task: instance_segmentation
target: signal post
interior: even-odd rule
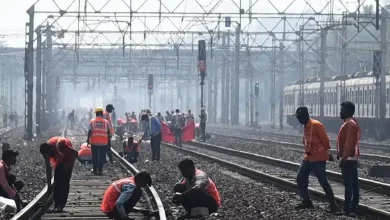
[[[153,86],[153,74],[149,74],[148,77],[148,93],[149,97],[148,108],[151,109],[152,107],[152,102]]]

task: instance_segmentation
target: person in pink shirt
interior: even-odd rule
[[[5,150],[2,154],[2,160],[0,160],[0,196],[1,196],[6,198],[15,200],[16,205],[17,207],[17,211],[20,211],[21,201],[19,194],[19,192],[23,187],[23,183],[20,181],[16,181],[16,177],[10,173],[11,167],[12,166],[16,164],[16,157],[20,154],[16,151],[10,150]]]

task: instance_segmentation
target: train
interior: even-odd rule
[[[342,123],[339,115],[341,102],[346,101],[352,101],[355,105],[355,115],[363,132],[372,137],[377,137],[375,114],[376,108],[375,104],[376,92],[375,88],[376,80],[372,72],[359,72],[354,74],[348,75],[345,79],[345,100],[341,100],[341,80],[343,76],[336,76],[331,78],[327,78],[324,84],[324,116],[320,117],[320,99],[319,95],[320,89],[320,85],[319,78],[310,78],[305,81],[303,86],[304,92],[304,105],[308,107],[311,117],[319,120],[325,125],[328,131],[333,132],[338,132]],[[284,108],[284,115],[288,125],[298,128],[299,124],[294,114],[299,104],[299,99],[300,83],[299,81],[292,85],[287,86],[283,88]],[[386,105],[385,120],[385,131],[390,129],[390,74],[388,71],[385,77],[386,92],[385,107]],[[390,138],[390,132],[387,133],[385,138]]]

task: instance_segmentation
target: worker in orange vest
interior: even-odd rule
[[[326,162],[331,158],[328,152],[330,148],[330,144],[329,139],[323,124],[317,120],[311,119],[308,110],[307,106],[302,106],[297,108],[295,115],[297,119],[304,127],[304,133],[303,142],[305,151],[303,160],[298,171],[296,180],[300,193],[302,199],[301,203],[297,205],[296,209],[308,209],[313,208],[313,204],[310,198],[308,191],[309,177],[311,172],[315,174],[327,197],[329,204],[329,212],[336,215],[340,214],[338,206],[337,206],[332,188],[328,181],[326,174]]]
[[[185,159],[180,162],[178,166],[181,173],[184,178],[178,183],[174,187],[175,195],[173,199],[173,202],[182,204],[187,213],[179,218],[177,219],[185,219],[200,215],[202,216],[206,215],[206,216],[216,212],[221,203],[220,196],[215,184],[208,176],[207,174],[200,170],[195,168],[194,162],[189,159]]]
[[[135,142],[133,137],[129,137],[128,140],[123,141],[123,145],[124,155],[125,159],[131,163],[136,163],[139,155],[140,149],[140,143],[136,142]]]
[[[110,113],[112,113],[115,108],[114,108],[112,104],[108,104],[107,106],[106,104],[106,109],[103,114],[103,118],[107,120],[111,126],[110,131],[112,137],[115,133],[115,131],[113,125],[113,124]],[[111,151],[111,143],[109,143],[107,153],[108,158],[109,156],[110,163],[113,163],[113,157]]]
[[[339,165],[343,178],[345,187],[344,206],[343,210],[344,214],[355,218],[357,209],[359,202],[359,190],[358,167],[358,161],[360,153],[359,144],[360,139],[361,135],[361,130],[359,125],[356,120],[353,116],[355,112],[355,106],[351,101],[346,101],[342,103],[341,102],[340,117],[344,122],[340,129],[337,141],[337,158],[340,160]]]
[[[78,158],[79,162],[84,164],[85,163],[91,163],[92,161],[92,153],[90,145],[86,144],[88,143],[84,143],[80,146],[80,150],[78,152]]]
[[[143,172],[138,173],[133,177],[129,177],[121,179],[115,182],[108,187],[104,194],[101,206],[101,210],[110,218],[119,219],[124,219],[129,220],[128,214],[132,211],[135,212],[139,212],[147,216],[155,215],[157,212],[151,212],[148,210],[137,208],[135,206],[141,198],[142,194],[142,187],[151,186],[152,184],[152,180],[150,174],[145,171],[141,171]]]
[[[51,137],[47,142],[40,144],[40,152],[43,156],[45,160],[46,168],[46,172],[48,188],[48,192],[51,193],[52,189],[51,185],[52,171],[50,164],[51,163],[54,169],[54,187],[53,191],[54,207],[53,212],[62,212],[67,202],[69,192],[70,182],[73,167],[76,159],[79,153],[74,149],[70,140],[66,138],[62,137]]]
[[[91,144],[93,169],[92,173],[96,175],[102,175],[103,165],[106,159],[107,152],[105,152],[111,149],[109,147],[111,138],[111,124],[107,120],[103,118],[103,109],[99,107],[95,109],[96,118],[92,119],[89,124],[88,131],[87,144]]]

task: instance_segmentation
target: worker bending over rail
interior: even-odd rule
[[[160,159],[160,155],[162,136],[161,132],[162,127],[160,122],[157,118],[153,116],[149,116],[148,114],[143,114],[141,117],[141,121],[145,122],[145,129],[142,137],[139,142],[146,139],[148,137],[150,137],[150,142],[152,153],[152,160],[155,161],[159,161]]]
[[[116,181],[108,187],[104,194],[101,206],[101,210],[110,218],[126,220],[132,219],[127,216],[131,211],[135,212],[139,212],[147,216],[150,216],[156,214],[155,212],[151,212],[145,209],[137,208],[135,207],[142,195],[142,187],[151,186],[152,184],[152,180],[150,174],[145,171],[141,171],[143,172],[138,173],[133,177],[127,177]]]
[[[54,187],[53,191],[54,207],[53,212],[62,212],[67,202],[68,195],[69,193],[70,181],[74,164],[76,159],[78,156],[78,152],[74,149],[70,140],[66,138],[62,137],[52,137],[47,142],[40,144],[40,152],[43,156],[45,161],[46,167],[46,172],[48,188],[48,192],[51,193],[52,189],[51,185],[52,171],[50,164],[51,163],[54,169]]]
[[[136,163],[138,160],[140,149],[140,144],[139,142],[135,142],[133,137],[129,137],[127,140],[123,141],[124,158],[129,162],[132,163]]]
[[[337,214],[339,213],[339,209],[336,204],[333,191],[326,177],[326,161],[330,159],[328,151],[330,148],[330,142],[324,126],[321,122],[310,118],[307,106],[298,107],[295,115],[300,123],[304,126],[304,135],[303,140],[305,153],[304,154],[304,159],[301,164],[297,176],[297,183],[300,193],[300,195],[303,200],[296,208],[298,209],[313,208],[313,204],[310,198],[308,191],[309,178],[311,171],[315,174],[327,197],[330,204],[330,213]]]
[[[21,200],[19,195],[19,191],[23,188],[24,185],[22,181],[16,181],[16,176],[10,173],[11,167],[15,165],[16,163],[16,158],[19,154],[17,151],[9,150],[8,149],[3,151],[2,156],[2,160],[0,160],[0,196],[6,198],[14,200],[16,205],[17,211],[18,212],[20,211],[21,207]]]
[[[92,153],[91,146],[86,143],[84,143],[80,146],[80,150],[78,152],[78,159],[80,163],[84,164],[89,163],[89,164],[92,163]]]
[[[193,161],[189,159],[184,159],[179,163],[178,167],[181,173],[184,178],[178,183],[174,187],[175,195],[173,199],[173,202],[182,204],[187,213],[179,218],[177,219],[185,219],[200,215],[202,216],[211,214],[216,212],[220,204],[220,196],[215,184],[202,170],[196,169]]]
[[[106,155],[107,155],[106,151],[110,151],[111,131],[111,124],[107,120],[103,118],[103,109],[99,107],[95,109],[96,117],[90,121],[88,128],[87,144],[91,144],[92,156],[92,160],[93,166],[92,173],[95,175],[103,175],[103,165],[106,160]]]
[[[337,142],[337,158],[340,159],[339,165],[343,177],[345,189],[344,214],[352,217],[356,217],[356,211],[359,201],[358,166],[358,160],[360,152],[359,146],[359,142],[361,135],[361,130],[356,120],[353,116],[355,111],[355,106],[352,102],[346,101],[341,103],[340,118],[344,120],[344,124],[341,126],[338,137]]]

